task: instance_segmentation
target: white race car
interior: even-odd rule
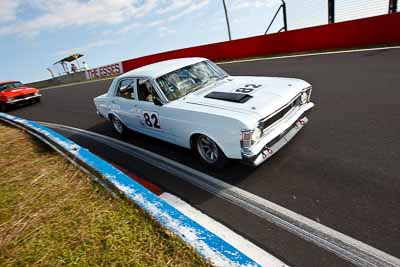
[[[195,151],[201,160],[210,167],[221,168],[231,159],[239,159],[256,166],[265,161],[293,138],[308,121],[306,116],[315,105],[310,101],[311,85],[303,80],[287,78],[240,76],[230,76],[214,63],[204,58],[182,58],[155,63],[128,72],[114,79],[107,93],[93,99],[99,115],[111,121],[116,131],[120,134],[126,133],[127,128]]]

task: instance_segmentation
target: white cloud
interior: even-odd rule
[[[170,22],[175,21],[184,16],[190,13],[200,10],[208,4],[210,0],[192,0],[188,1],[182,0],[187,8],[179,12],[164,19],[159,19],[144,23],[133,23],[125,26],[116,32],[118,34],[123,34],[129,32],[133,30],[141,29],[145,29],[153,27],[161,26],[166,27],[164,26]],[[174,8],[167,11],[161,11],[164,13],[172,11],[173,9],[177,9],[179,5],[178,4],[174,6]],[[170,28],[169,33],[172,33],[172,30]],[[189,2],[190,5],[187,5],[186,2]],[[163,9],[161,9],[156,12],[158,12]],[[198,14],[195,14],[197,18]],[[170,1],[165,1],[168,2]]]
[[[19,5],[19,1],[15,0],[1,0],[0,3],[0,22],[6,22],[15,20],[16,18],[17,9]]]
[[[234,0],[232,1],[231,2],[231,7],[234,9],[251,8],[270,7],[281,4],[282,2],[279,0],[263,0],[265,1],[259,0],[251,0],[253,1],[245,0]]]
[[[0,27],[0,34],[19,34],[31,36],[45,30],[58,30],[67,27],[75,27],[91,25],[118,24],[130,20],[141,17],[146,15],[155,8],[157,4],[157,0],[147,0],[143,1],[135,0],[91,0],[84,2],[77,0],[34,0],[29,4],[41,13],[30,20],[20,20],[10,25]]]
[[[207,5],[208,5],[209,1],[210,0],[196,0],[191,2],[193,3],[187,8],[183,10],[175,15],[169,17],[168,20],[169,21],[174,21],[190,13],[200,10]]]
[[[236,24],[238,24],[243,23],[244,19],[242,18],[235,18],[235,20],[234,18],[232,22]]]
[[[161,20],[156,20],[146,23],[133,23],[125,26],[116,32],[116,34],[123,34],[134,30],[145,29],[152,27],[161,26],[167,23],[165,22],[167,21],[159,19]]]
[[[150,27],[159,26],[164,24],[167,22],[164,20],[159,19],[161,20],[155,20],[146,24],[145,25],[145,26]]]
[[[164,26],[162,26],[157,29],[159,33],[160,38],[161,37],[164,37],[169,36],[176,33],[176,30],[174,30]]]
[[[84,48],[85,51],[92,48],[101,47],[109,45],[113,45],[118,43],[117,41],[111,40],[97,40],[99,41],[92,42],[86,45]]]
[[[12,21],[12,23],[0,24],[0,35],[13,34],[31,38],[44,31],[57,31],[67,28],[75,28],[85,26],[104,27],[108,25],[122,25],[122,28],[116,33],[125,33],[135,29],[161,26],[178,19],[190,13],[200,10],[209,3],[209,0],[88,0],[84,1],[80,0],[32,0],[24,5],[35,11],[31,14],[38,14],[32,18],[26,19],[25,17],[19,18],[15,15],[20,0],[0,0],[0,14],[5,13],[0,20]],[[154,12],[160,15],[168,13],[172,14],[168,18],[145,22],[141,18]],[[174,15],[173,11],[177,11]],[[151,18],[156,17],[152,15]]]
[[[82,53],[86,52],[91,49],[101,47],[118,44],[117,43],[119,42],[112,40],[99,40],[92,42],[80,47],[77,47],[59,51],[56,54],[57,57],[62,57],[67,56],[74,53]]]
[[[126,33],[139,28],[143,27],[143,24],[139,23],[134,23],[127,25],[123,27],[115,33],[120,34]]]
[[[157,10],[158,15],[159,14],[163,14],[183,8],[191,5],[193,1],[191,0],[167,0],[165,1],[164,1],[163,5],[164,6]]]

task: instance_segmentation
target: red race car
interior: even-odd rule
[[[25,87],[21,82],[17,81],[5,81],[0,83],[0,112],[5,112],[9,106],[14,105],[20,105],[26,103],[35,103],[40,101],[40,97],[39,90],[35,88]]]

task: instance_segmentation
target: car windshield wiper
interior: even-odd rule
[[[211,80],[207,80],[203,82],[197,86],[188,91],[185,95],[185,96],[200,89],[207,84],[213,82],[215,82],[224,78],[228,76],[229,75],[226,75],[222,76],[212,76],[209,78],[216,78],[216,80],[212,81]]]
[[[212,78],[216,78],[216,80],[214,82],[221,80],[227,77],[228,77],[228,75],[225,75],[221,76],[212,76]]]
[[[186,94],[185,95],[185,96],[189,94],[198,90],[206,84],[208,82],[204,82],[195,87],[190,90],[188,90]]]

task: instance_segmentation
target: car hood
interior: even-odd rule
[[[190,104],[201,105],[233,111],[252,114],[262,118],[271,114],[285,105],[304,89],[311,85],[306,82],[299,79],[271,77],[259,77],[237,76],[231,76],[224,79],[199,90],[185,97],[184,101]],[[239,88],[255,89],[250,92],[247,89],[242,92],[251,96],[249,100],[243,103],[232,102],[224,100],[208,98],[206,96],[213,92],[236,93]]]
[[[39,90],[35,88],[25,87],[19,87],[17,88],[13,88],[1,91],[0,94],[4,96],[11,97],[16,97],[22,95],[34,93],[38,91]]]

